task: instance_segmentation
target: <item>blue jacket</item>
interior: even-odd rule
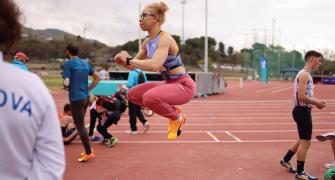
[[[146,78],[145,72],[139,69],[134,69],[130,71],[128,75],[128,81],[126,85],[128,89],[129,89],[137,85],[138,85],[138,78],[141,71],[143,72],[144,78],[146,82],[147,80],[147,76]]]

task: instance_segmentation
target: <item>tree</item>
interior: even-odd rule
[[[234,48],[231,46],[229,46],[227,52],[228,50],[228,56],[232,56],[234,52]]]
[[[222,57],[226,57],[227,56],[225,51],[225,47],[224,43],[220,42],[219,41],[219,45],[218,50],[220,54]]]

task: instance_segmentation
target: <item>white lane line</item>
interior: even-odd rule
[[[257,140],[243,141],[240,143],[275,143],[290,142],[295,142],[298,140],[294,139],[296,140]],[[310,141],[316,142],[318,141],[314,139]]]
[[[220,140],[214,136],[211,132],[207,131],[207,133],[210,137],[214,139],[214,141],[219,142],[220,142]]]
[[[226,103],[292,103],[292,100],[243,100],[239,101],[219,100],[193,100],[187,105],[199,105],[199,104],[203,105],[203,103],[219,103],[217,104]],[[53,101],[58,102],[68,102],[68,100],[66,99],[56,99]],[[335,102],[335,99],[329,99],[328,101],[327,99],[327,105],[328,103],[329,102]]]
[[[242,142],[241,138],[240,140],[239,138],[228,131],[225,131],[226,134],[237,141],[238,142]]]
[[[231,130],[228,132],[233,133],[282,133],[293,132],[297,132],[297,130],[295,129],[290,129],[288,130]],[[212,133],[225,133],[228,131],[219,131],[211,130],[210,132],[203,130],[204,131],[199,130],[191,131],[193,130],[189,131],[183,131],[183,133],[206,133],[208,134],[208,132],[210,133],[209,135],[213,138],[214,139],[210,134],[214,136],[216,138]],[[313,128],[313,131],[318,132],[327,132],[334,131],[334,129],[322,129],[314,130]],[[148,131],[150,132],[143,133],[141,134],[159,133],[166,133],[166,131]],[[126,134],[126,132],[124,131],[116,131],[110,130],[107,132],[114,133],[118,133],[116,134],[122,133]],[[220,141],[219,139],[218,141]]]
[[[293,123],[288,122],[278,123],[274,123],[263,122],[259,123],[189,123],[184,125],[187,126],[244,126],[261,125],[265,125],[263,126],[270,125],[296,125],[296,123],[292,122]],[[335,122],[313,122],[314,125],[331,125],[335,124]],[[150,124],[150,126],[166,126],[166,123],[156,123],[154,124]],[[128,126],[130,125],[126,123],[124,124],[118,124],[118,126]]]
[[[276,89],[278,89],[284,87],[288,87],[288,85],[280,85],[280,86],[269,88],[261,89],[256,91],[256,93],[261,93],[266,91],[270,91]]]
[[[223,100],[211,101],[203,100],[205,101],[195,100],[190,102],[193,103],[221,103],[284,103],[293,102],[290,100],[242,100],[238,101],[228,100]]]
[[[284,91],[290,89],[294,88],[292,87],[285,87],[287,88],[282,88],[277,90],[271,91],[271,95],[272,94]]]
[[[184,144],[182,143],[189,144],[193,144],[212,143],[252,143],[280,143],[295,142],[296,140],[296,139],[294,140],[260,140],[242,141],[241,142],[235,141],[222,141],[218,142],[214,141],[177,141],[179,140],[173,141],[154,141],[156,140],[148,141],[136,141],[138,140],[130,141],[125,141],[121,140],[117,143],[124,144],[170,144]],[[81,144],[81,141],[75,140],[77,141],[72,141],[72,143],[79,144]],[[90,142],[94,144],[98,144],[101,142]],[[318,141],[314,139],[310,140],[313,142],[317,142]]]
[[[219,113],[215,112],[213,112],[210,114],[217,115],[223,115],[227,116],[232,115],[289,115],[292,113],[290,112],[286,112],[280,111],[282,112],[245,112],[241,114],[237,112],[228,113],[226,112]],[[189,113],[185,112],[184,114],[187,116],[191,115],[194,116],[208,115],[209,113],[210,112],[204,113]],[[329,115],[329,113],[327,112],[314,112],[313,115],[320,115],[325,114]]]
[[[291,103],[293,101],[291,100],[248,100],[234,101],[230,100],[232,101],[226,100],[202,100],[204,101],[198,100],[194,100],[187,104],[192,104],[193,102],[196,103],[205,103],[203,102],[210,103],[287,103],[287,102]],[[328,100],[326,101],[328,102],[335,102],[335,99],[330,99]]]
[[[265,120],[272,119],[270,120],[279,119],[285,120],[285,119],[293,121],[291,116],[283,117],[235,117],[229,118],[211,117],[200,117],[202,118],[196,117],[192,117],[188,116],[187,115],[188,119],[196,120],[194,119],[201,120],[234,120],[251,120],[249,119]],[[328,117],[313,117],[313,120],[318,119],[334,119],[334,116],[329,116],[331,117],[326,116]],[[166,120],[166,118],[148,118],[151,120]]]

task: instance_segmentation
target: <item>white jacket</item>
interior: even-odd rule
[[[45,85],[37,75],[20,69],[12,65],[3,61],[1,51],[0,54],[0,144],[0,179],[8,180],[17,179],[40,180],[57,180],[62,179],[65,167],[64,147],[61,135],[60,126],[54,101]]]

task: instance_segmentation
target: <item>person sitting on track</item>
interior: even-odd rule
[[[334,158],[335,160],[335,130],[334,132],[330,132],[322,134],[317,135],[316,138],[317,139],[320,141],[324,141],[329,140],[331,141],[331,145]],[[329,163],[325,164],[325,166],[327,169],[331,168],[335,168],[335,161],[331,162],[333,163]]]
[[[97,131],[102,135],[104,139],[101,144],[107,145],[105,146],[111,147],[115,145],[118,141],[118,139],[108,132],[108,127],[109,127],[113,124],[117,125],[117,124],[120,119],[121,114],[120,111],[120,102],[118,99],[101,96],[97,96],[91,95],[90,98],[90,102],[91,106],[90,111],[90,127],[89,134],[93,134],[94,127],[95,127],[96,120],[98,117],[98,122]]]
[[[77,137],[78,133],[78,132],[75,127],[74,122],[72,117],[71,108],[70,104],[65,104],[63,110],[63,112],[59,114],[59,116],[61,127],[63,139],[64,144],[67,145],[69,144]]]

